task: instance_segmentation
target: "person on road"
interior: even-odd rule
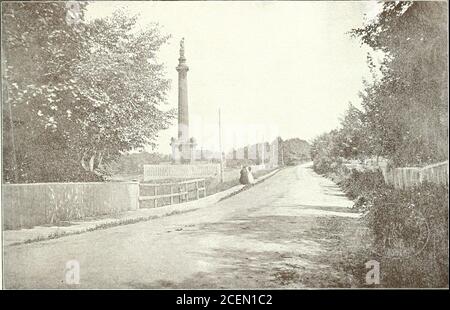
[[[248,171],[247,176],[248,180],[248,184],[254,184],[255,182],[253,175],[251,171],[251,167],[249,167],[251,166],[247,167]]]
[[[251,171],[251,167],[247,166],[243,166],[241,169],[240,174],[240,180],[239,178],[240,183],[244,185],[253,184],[255,183],[255,181]]]
[[[239,182],[243,185],[247,185],[249,183],[248,176],[248,171],[246,166],[243,166],[240,171],[240,177]]]

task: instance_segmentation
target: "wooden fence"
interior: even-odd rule
[[[139,208],[139,184],[136,182],[113,182],[109,183],[93,182],[91,183],[44,183],[22,184],[8,184],[2,185],[2,199],[3,223],[5,229],[15,229],[31,227],[38,225],[49,224],[95,216],[118,213],[124,211],[135,210]]]
[[[257,171],[265,170],[267,169],[265,164],[260,164],[258,165],[252,165],[250,166],[252,173],[259,172]],[[268,164],[267,166],[269,166]]]
[[[359,171],[370,170],[381,170],[386,184],[392,185],[396,188],[400,188],[404,189],[410,187],[414,187],[426,182],[438,184],[449,184],[449,162],[447,161],[442,162],[422,167],[407,167],[389,168],[386,162],[381,162],[377,165],[371,164],[346,163],[343,165],[350,169],[355,169]]]
[[[449,184],[449,164],[448,160],[443,162],[423,167],[413,167],[391,168],[384,167],[381,169],[386,183],[392,185],[396,188],[403,188],[414,187],[419,185],[424,182],[428,182],[438,184]]]
[[[194,179],[185,181],[169,183],[140,183],[140,191],[139,202],[151,201],[153,203],[150,207],[157,207],[160,205],[164,205],[185,202],[202,198],[206,196],[206,179]],[[148,207],[148,205],[141,205],[141,209],[143,207]]]
[[[220,164],[190,164],[188,165],[144,165],[144,182],[155,180],[180,178],[184,179],[189,178],[206,178],[211,177],[215,178],[219,177],[220,173]]]

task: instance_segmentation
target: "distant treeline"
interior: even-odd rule
[[[310,146],[308,142],[299,138],[295,138],[284,140],[280,137],[277,137],[274,141],[249,145],[241,148],[236,148],[226,154],[226,156],[228,165],[233,162],[249,164],[249,163],[254,164],[270,163],[275,163],[279,165],[288,164],[293,164],[305,161],[310,160]]]

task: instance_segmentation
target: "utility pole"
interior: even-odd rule
[[[221,121],[221,111],[219,107],[219,140],[220,158],[220,180],[222,184],[224,181],[224,170],[223,159],[222,144],[222,140]]]
[[[264,142],[265,138],[263,134],[262,139],[262,146],[261,161],[262,165],[265,165],[265,140]]]

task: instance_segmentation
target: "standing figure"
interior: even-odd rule
[[[239,182],[243,185],[247,185],[249,183],[248,176],[248,171],[246,166],[243,166],[240,171],[240,177]]]
[[[251,171],[251,167],[249,166],[247,167],[248,171],[247,176],[248,180],[248,184],[254,184],[255,182],[253,175]]]

